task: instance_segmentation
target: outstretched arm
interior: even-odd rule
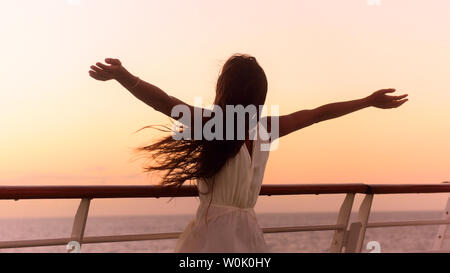
[[[395,92],[395,89],[382,89],[365,98],[349,101],[333,103],[321,106],[315,109],[298,111],[288,115],[280,116],[279,119],[279,137],[283,136],[303,128],[322,121],[339,117],[371,106],[383,109],[397,108],[407,101],[407,94],[399,96],[390,96],[386,94]]]
[[[170,117],[172,109],[175,105],[183,104],[189,107],[193,114],[193,107],[174,97],[170,96],[165,92],[159,88],[151,84],[140,79],[132,74],[122,66],[121,62],[117,59],[107,58],[105,60],[106,64],[101,63],[99,62],[91,66],[89,73],[91,77],[97,80],[104,81],[115,79],[124,87],[130,91],[134,96],[156,110]]]

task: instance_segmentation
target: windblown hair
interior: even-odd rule
[[[171,186],[180,186],[187,181],[213,178],[222,168],[228,160],[236,155],[244,143],[244,140],[237,140],[236,136],[233,140],[225,140],[226,129],[224,127],[224,140],[204,140],[186,139],[176,140],[170,135],[150,145],[138,148],[138,151],[143,153],[148,158],[153,160],[149,161],[143,168],[147,172],[163,171],[162,185]],[[258,111],[257,117],[257,121],[259,121],[260,114],[258,106],[264,104],[267,92],[267,79],[263,70],[259,65],[254,57],[243,54],[235,54],[228,59],[223,66],[216,85],[216,95],[214,104],[222,108],[224,114],[226,105],[241,105],[246,108],[249,105],[255,105]],[[248,120],[246,117],[246,128],[248,128]]]

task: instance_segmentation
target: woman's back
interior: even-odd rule
[[[262,151],[261,145],[264,141],[259,139],[252,142],[252,155],[244,144],[236,155],[227,161],[224,166],[211,181],[198,180],[200,203],[195,219],[188,225],[178,241],[176,252],[267,252],[267,247],[253,209],[258,198],[269,153],[268,151]],[[213,182],[212,188],[208,182]]]
[[[199,180],[199,192],[204,193],[208,192],[208,194],[200,194],[200,201],[206,204],[210,202],[212,204],[237,207],[242,208],[252,208],[255,206],[259,193],[264,173],[265,166],[268,158],[268,152],[260,150],[260,140],[254,140],[252,143],[252,155],[246,145],[242,145],[240,150],[234,157],[227,161],[223,167],[210,182],[214,182],[212,194],[208,190],[210,185],[203,180]]]

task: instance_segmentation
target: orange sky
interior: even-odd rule
[[[167,124],[170,120],[136,100],[115,82],[102,83],[92,80],[87,73],[90,65],[107,57],[118,57],[131,72],[192,104],[195,96],[202,96],[205,103],[212,103],[215,83],[221,65],[233,52],[253,54],[265,70],[269,81],[269,91],[266,103],[279,105],[281,114],[337,101],[361,98],[379,89],[393,87],[409,95],[410,101],[400,108],[393,110],[366,109],[361,112],[313,126],[281,139],[279,149],[271,154],[263,183],[438,183],[450,179],[450,122],[448,66],[450,59],[450,1],[382,0],[381,6],[369,6],[365,0],[253,1],[146,1],[81,0],[77,1],[49,0],[42,1],[4,0],[0,11],[1,63],[2,86],[0,101],[0,185],[82,184],[145,184],[158,182],[140,173],[141,161],[132,161],[132,149],[159,136],[151,131],[133,134],[137,129],[150,124]],[[181,199],[168,204],[163,200],[146,200],[94,201],[91,212],[98,215],[172,213],[194,213],[196,201]],[[76,201],[0,201],[0,217],[73,215]],[[256,211],[288,211],[335,210],[341,197],[261,198]],[[448,195],[418,196],[394,196],[375,199],[374,209],[442,209]]]

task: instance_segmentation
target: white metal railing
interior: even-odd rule
[[[449,211],[450,207],[450,197],[441,219],[411,221],[368,222],[374,195],[382,194],[417,193],[427,193],[450,192],[450,185],[439,184],[435,185],[376,185],[354,184],[325,184],[313,185],[303,184],[301,185],[263,185],[260,195],[269,195],[334,194],[346,194],[345,198],[342,203],[337,217],[336,224],[276,227],[267,227],[262,229],[264,233],[298,232],[313,231],[335,231],[329,251],[334,253],[347,252],[361,252],[367,228],[377,228],[403,226],[439,225],[439,230],[434,242],[431,252],[446,252],[442,248],[444,240],[450,238],[447,232],[447,227],[450,223]],[[90,244],[135,241],[170,239],[177,239],[182,232],[119,235],[101,236],[84,236],[85,229],[91,200],[95,198],[173,197],[190,196],[196,196],[198,192],[194,186],[184,186],[177,189],[158,186],[74,186],[52,187],[54,186],[30,187],[0,186],[0,200],[39,199],[69,199],[77,198],[81,199],[79,206],[74,219],[71,236],[66,238],[0,241],[0,249],[64,245],[75,242],[80,248],[82,244]],[[354,201],[356,193],[365,195],[358,211],[357,221],[349,224]],[[74,249],[68,247],[69,252]]]

